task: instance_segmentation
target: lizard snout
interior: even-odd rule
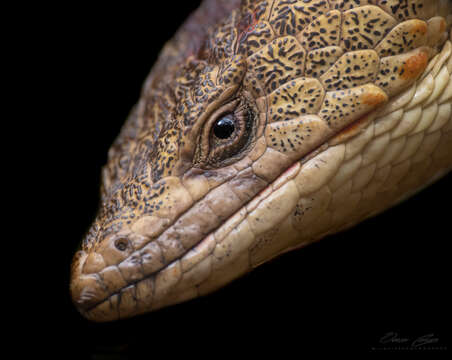
[[[99,266],[99,255],[94,253],[90,254],[80,250],[75,256],[72,264],[70,288],[72,299],[78,310],[83,313],[98,304],[108,295],[97,273],[92,271],[87,272],[87,270],[94,270],[94,268]]]
[[[72,263],[70,289],[72,300],[81,314],[90,320],[99,321],[110,321],[119,318],[119,310],[126,311],[121,308],[127,305],[125,299],[128,285],[132,290],[135,283],[143,277],[142,265],[143,261],[139,253],[135,252],[133,244],[137,245],[140,240],[145,242],[145,239],[130,232],[123,232],[107,236],[94,247],[76,252]],[[114,307],[113,312],[109,307]]]

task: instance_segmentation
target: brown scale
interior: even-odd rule
[[[364,85],[345,90],[339,90],[328,92],[327,91],[323,105],[319,113],[320,117],[334,130],[340,130],[351,120],[360,118],[387,101],[387,96],[379,87],[369,84]]]
[[[377,54],[374,50],[362,50],[358,51],[348,52],[341,57],[334,64],[327,72],[320,77],[321,80],[327,91],[339,89],[345,89],[365,84],[374,81],[377,75],[379,67],[379,58]]]
[[[261,21],[268,20],[268,18],[274,2],[274,0],[263,0],[259,1],[251,0],[242,0],[240,9],[244,19],[247,18],[247,21],[250,22],[249,19],[252,18]]]
[[[375,47],[378,43],[397,23],[395,19],[377,6],[368,5],[354,9],[345,11],[343,14],[343,19],[341,33],[341,46],[348,51],[352,50],[371,49]]]
[[[286,1],[275,1],[269,20],[275,32],[280,36],[291,35],[295,35],[311,22],[313,20],[326,12],[330,9],[328,1],[324,0],[301,1],[293,0],[288,0]]]
[[[428,27],[426,22],[417,19],[413,19],[404,22],[398,25],[389,32],[388,34],[375,48],[375,49],[380,57],[397,55],[416,48],[425,45],[427,40],[427,33]]]
[[[318,78],[324,74],[336,61],[343,53],[342,47],[336,46],[330,46],[311,51],[307,54],[305,70],[305,75],[311,77]]]
[[[433,17],[436,13],[438,5],[438,0],[427,0],[429,1],[421,0],[376,0],[376,2],[380,7],[399,21],[416,18],[421,20],[425,20]]]
[[[206,51],[210,51],[212,54],[212,58],[217,62],[223,61],[229,57],[233,55],[236,44],[237,36],[237,29],[236,25],[238,21],[238,11],[233,11],[231,15],[227,18],[217,27],[213,30],[213,34],[209,38],[209,39]]]
[[[293,119],[303,115],[312,114],[317,114],[323,101],[324,91],[322,84],[317,79],[311,78],[299,78],[285,84],[267,96],[268,110],[268,122],[272,122],[283,121]]]
[[[377,1],[375,0],[329,0],[330,4],[333,9],[337,9],[343,11],[348,10],[359,7],[360,6],[368,5],[372,5]]]
[[[309,51],[330,46],[335,46],[339,45],[340,38],[341,12],[336,10],[327,12],[326,14],[320,16],[303,29],[296,37],[304,48]]]
[[[262,21],[253,26],[248,30],[242,34],[242,39],[240,40],[240,44],[238,52],[247,56],[251,55],[266,45],[275,38],[275,35],[272,28],[268,22]]]
[[[304,66],[306,53],[294,36],[287,36],[286,37],[278,38],[274,40],[268,45],[248,58],[249,67],[252,68],[257,78],[268,93],[274,90],[288,81],[294,79],[303,75]]]
[[[381,58],[380,70],[375,83],[384,90],[390,96],[395,95],[405,88],[412,84],[422,73],[425,69],[433,51],[427,47],[422,47],[400,55]]]

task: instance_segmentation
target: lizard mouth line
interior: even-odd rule
[[[374,110],[364,115],[360,118],[349,124],[338,132],[334,133],[324,141],[309,152],[305,154],[295,161],[283,171],[280,175],[270,182],[260,191],[243,204],[240,208],[223,221],[220,225],[214,228],[199,241],[188,249],[181,255],[177,257],[161,268],[157,271],[137,280],[131,282],[110,294],[109,296],[84,309],[80,310],[87,314],[91,312],[101,305],[108,301],[110,301],[113,296],[118,295],[118,300],[117,307],[119,308],[121,301],[121,295],[123,290],[130,287],[134,287],[141,282],[148,280],[164,270],[170,266],[176,261],[183,259],[189,251],[204,241],[216,241],[214,237],[208,238],[237,214],[241,212],[251,201],[253,201],[259,197],[262,197],[259,202],[265,200],[271,193],[266,191],[271,188],[272,188],[275,183],[278,183],[280,187],[293,178],[297,174],[287,177],[284,181],[284,177],[289,173],[299,164],[305,159],[309,159],[321,152],[322,147],[330,141],[334,137],[351,129],[358,131],[358,129],[352,129],[356,126],[366,124],[373,120],[373,116],[369,116],[377,112]],[[244,219],[243,217],[234,227],[238,226]],[[134,299],[137,304],[137,299],[134,295]],[[264,193],[268,193],[263,196]]]

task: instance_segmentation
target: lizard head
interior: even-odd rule
[[[359,128],[355,123],[370,121],[372,111],[387,102],[388,98],[413,83],[426,67],[431,51],[420,42],[386,64],[379,57],[388,49],[382,45],[379,51],[372,49],[398,23],[394,17],[376,6],[367,6],[363,13],[349,14],[344,9],[320,0],[307,1],[215,1],[206,1],[165,47],[144,86],[141,98],[109,152],[109,160],[104,169],[99,213],[74,258],[71,273],[71,291],[74,303],[84,316],[94,321],[109,321],[148,312],[211,292],[282,252],[297,245],[302,233],[311,239],[329,229],[319,228],[314,232],[307,231],[297,202],[323,175],[325,180],[345,155],[340,151],[332,151],[326,143],[336,136],[342,141]],[[339,35],[340,29],[359,25],[347,18],[362,20],[359,26],[380,24],[381,31],[367,36],[373,46],[363,46],[364,39]],[[425,22],[411,24],[418,27],[418,38],[426,34]],[[394,63],[406,67],[406,71],[394,70]],[[300,174],[301,166],[311,171]],[[355,76],[343,76],[351,70]],[[389,70],[381,72],[382,63]]]

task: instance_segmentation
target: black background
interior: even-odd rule
[[[177,3],[166,1],[160,8],[128,5],[100,8],[61,8],[40,25],[47,45],[39,49],[46,65],[42,81],[53,89],[48,103],[55,102],[46,115],[54,120],[48,131],[51,154],[48,160],[55,176],[51,185],[54,229],[41,256],[51,255],[45,275],[45,291],[40,295],[45,307],[31,310],[41,316],[36,326],[49,325],[37,350],[62,356],[73,355],[85,359],[172,356],[176,354],[215,356],[242,346],[253,353],[295,351],[297,358],[312,350],[321,351],[371,352],[373,347],[381,347],[380,339],[389,332],[396,332],[402,337],[412,339],[431,333],[440,340],[435,346],[447,347],[451,335],[445,331],[451,300],[449,293],[450,279],[446,274],[451,257],[446,248],[450,240],[452,179],[449,175],[408,201],[348,231],[325,239],[308,247],[280,257],[211,295],[133,319],[109,324],[95,324],[84,320],[73,307],[69,295],[69,266],[75,248],[90,224],[97,210],[100,169],[105,162],[108,149],[118,132],[130,109],[138,99],[141,86],[162,46],[199,2],[189,1]]]

